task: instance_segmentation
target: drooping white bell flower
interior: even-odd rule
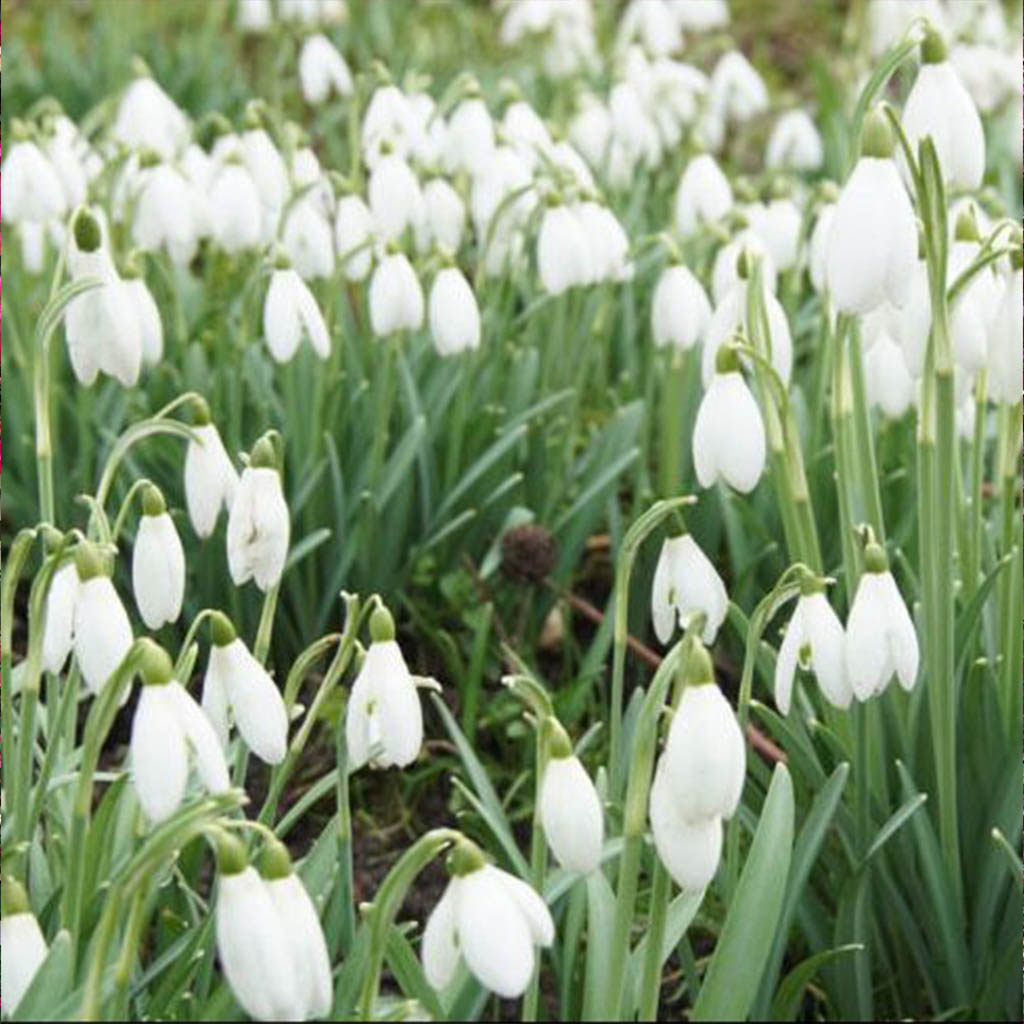
[[[63,218],[69,207],[60,180],[52,163],[35,142],[25,140],[15,142],[9,149],[3,163],[0,178],[0,204],[4,220],[12,224],[29,223],[45,224],[56,218]]]
[[[227,748],[230,726],[233,721],[246,744],[266,764],[278,764],[284,759],[287,749],[288,717],[281,694],[273,680],[237,635],[229,620],[219,612],[214,618],[211,629],[212,641],[209,660],[204,680],[201,704],[217,735],[222,747]]]
[[[673,717],[664,754],[664,763],[669,792],[679,813],[685,821],[694,822],[716,817],[729,819],[738,806],[745,779],[746,755],[744,739],[733,709],[713,680],[709,682],[687,685]]]
[[[444,154],[445,169],[451,174],[464,171],[474,175],[487,164],[495,148],[494,124],[487,106],[479,96],[470,96],[457,104],[448,119]]]
[[[327,101],[332,92],[340,97],[350,96],[353,91],[353,79],[346,61],[331,41],[322,34],[318,33],[307,37],[303,43],[299,58],[299,73],[301,89],[306,102],[312,105],[319,105]]]
[[[999,284],[991,268],[987,266],[973,277],[951,306],[949,313],[949,326],[954,356],[958,365],[973,375],[985,367],[987,359],[992,319],[1001,297]],[[950,247],[948,261],[948,280],[949,286],[977,257],[980,247],[977,242],[957,239]]]
[[[194,531],[201,540],[212,535],[221,508],[228,510],[232,507],[239,477],[225,449],[216,425],[210,421],[208,410],[203,403],[198,412],[196,425],[192,428],[195,438],[189,440],[184,465],[184,484],[186,504]]]
[[[437,108],[436,102],[427,92],[419,91],[406,96],[407,109],[408,113],[409,153],[422,168],[436,169],[441,167],[447,143],[447,123],[445,117]]]
[[[182,686],[169,676],[162,682],[147,681],[143,687],[133,719],[130,747],[132,781],[141,806],[152,823],[159,823],[172,816],[184,800],[191,756],[203,786],[211,794],[226,792],[231,785],[224,754],[211,724],[198,705]],[[167,673],[172,669],[168,658]]]
[[[719,367],[705,392],[698,411],[693,434],[693,455],[695,471],[700,485],[706,488],[721,480],[741,493],[749,493],[757,484],[764,470],[766,454],[766,440],[763,420],[757,404],[738,369],[724,369],[720,352]]]
[[[300,146],[291,154],[290,175],[294,192],[301,200],[311,202],[324,217],[329,219],[333,216],[335,206],[333,189],[330,180],[313,149],[308,146]]]
[[[827,283],[827,255],[831,230],[836,208],[835,202],[828,202],[820,208],[808,243],[808,265],[811,282],[816,292],[820,295],[824,293]]]
[[[538,154],[547,153],[552,149],[554,142],[544,122],[529,103],[520,99],[512,102],[505,110],[501,123],[501,134],[506,143],[513,147],[532,168],[536,167],[540,158]]]
[[[822,165],[824,157],[823,144],[819,133],[809,114],[798,107],[782,115],[776,122],[768,141],[766,155],[766,166],[771,169],[790,169],[802,172],[817,171]]]
[[[878,58],[888,49],[903,38],[915,23],[929,22],[945,32],[947,28],[946,7],[938,0],[872,0],[867,6],[868,24],[871,54],[873,58]],[[916,28],[919,35],[924,31],[920,28]]]
[[[740,51],[734,50],[722,56],[711,73],[709,85],[709,109],[726,122],[745,122],[767,109],[768,103],[767,89],[761,76]]]
[[[16,226],[20,243],[22,264],[26,272],[32,275],[38,275],[42,273],[44,266],[47,246],[46,235],[46,226],[38,222],[25,221]]]
[[[747,206],[744,210],[752,232],[762,240],[778,272],[785,271],[796,265],[802,222],[802,213],[790,198],[777,198],[765,203],[754,203]]]
[[[947,58],[946,45],[934,28],[928,28],[922,47],[922,64],[907,99],[902,116],[903,129],[915,154],[922,139],[930,135],[933,140],[943,178],[949,189],[975,190],[981,185],[985,167],[985,141],[983,128],[975,103]]]
[[[635,41],[639,42],[650,57],[665,57],[681,49],[683,40],[680,22],[672,12],[672,4],[661,0],[632,0],[624,10],[619,21],[617,36],[617,46],[623,50]]]
[[[424,203],[420,186],[415,174],[403,158],[393,155],[385,155],[378,162],[371,173],[368,185],[368,199],[377,233],[384,242],[398,239],[408,229],[414,229],[424,218]]]
[[[384,337],[401,330],[417,331],[422,327],[424,316],[424,297],[419,281],[408,259],[403,253],[398,252],[383,256],[372,274],[369,291],[369,303],[371,326],[375,336]]]
[[[326,359],[330,352],[330,339],[323,316],[312,293],[295,269],[288,267],[279,267],[273,271],[263,307],[263,332],[272,356],[279,363],[287,363],[294,357],[303,338],[307,337],[313,350],[319,358]]]
[[[466,219],[465,204],[452,186],[442,178],[435,178],[428,182],[423,188],[423,217],[415,224],[417,248],[421,253],[428,252],[433,246],[440,246],[452,253],[457,253],[461,245]]]
[[[316,24],[321,15],[321,0],[278,0],[278,11],[281,21],[287,23],[292,23],[309,27]]]
[[[162,321],[157,303],[142,276],[124,278],[123,289],[129,299],[137,320],[141,343],[143,366],[156,366],[163,359],[164,346],[164,335]]]
[[[541,283],[545,291],[552,295],[559,295],[570,288],[587,282],[590,273],[591,257],[587,236],[579,220],[567,205],[549,206],[542,218],[537,245],[537,264]]]
[[[1022,387],[1022,323],[1021,310],[1024,305],[1024,291],[1022,287],[1022,271],[1018,265],[1006,280],[1001,298],[994,315],[988,349],[988,390],[995,401],[1013,405],[1021,401]]]
[[[852,701],[852,691],[846,676],[844,657],[845,653],[845,635],[841,622],[821,590],[808,589],[807,593],[801,593],[785,632],[776,663],[774,681],[775,702],[781,713],[787,716],[791,705],[794,675],[798,664],[805,669],[813,672],[826,699],[835,707],[846,709]]]
[[[887,417],[894,419],[901,418],[913,402],[916,392],[916,383],[909,370],[903,349],[893,337],[890,325],[894,318],[891,309],[883,307],[864,317],[862,325],[865,344],[864,365],[866,392],[869,403],[880,408]]]
[[[354,770],[368,763],[375,768],[406,767],[417,758],[423,743],[422,711],[416,685],[394,636],[394,623],[386,609],[378,608],[371,617],[371,643],[352,689],[346,712],[346,738],[350,768]]]
[[[5,876],[2,889],[2,916],[0,920],[0,945],[4,951],[0,964],[0,999],[6,1016],[13,1017],[18,1007],[47,956],[48,949],[38,922],[31,910],[27,896],[21,884]]]
[[[721,817],[717,816],[688,821],[681,814],[674,799],[669,781],[666,760],[664,756],[659,760],[651,790],[649,809],[653,837],[657,854],[672,878],[684,891],[701,892],[710,884],[717,870],[721,855],[723,833]]]
[[[877,544],[869,544],[865,552],[865,570],[859,581],[847,621],[845,656],[847,675],[854,694],[859,700],[864,701],[883,692],[895,674],[903,688],[909,692],[915,684],[918,672],[920,652],[914,623],[888,567],[888,561],[883,550]]]
[[[706,32],[728,26],[730,19],[728,0],[700,0],[700,3],[674,3],[670,5],[672,12],[683,29],[693,32]]]
[[[65,316],[65,332],[70,360],[77,379],[85,386],[92,386],[100,372],[110,375],[127,388],[137,384],[142,362],[142,339],[133,301],[116,271],[104,239],[100,222],[89,212],[82,208],[75,218],[69,236],[68,265],[74,280],[90,278],[99,281],[99,285],[73,299],[68,305]]]
[[[346,278],[351,281],[362,281],[369,273],[372,261],[373,216],[363,200],[357,195],[348,195],[341,198],[338,203],[335,222],[335,246],[340,266]]]
[[[74,615],[79,579],[74,562],[70,562],[57,569],[52,578],[45,603],[45,622],[42,646],[42,663],[44,671],[57,674],[62,671],[72,648],[73,641]]]
[[[263,593],[280,581],[288,551],[290,535],[290,518],[272,444],[264,437],[254,447],[249,464],[242,473],[230,508],[227,531],[227,550],[229,570],[234,583],[239,586],[252,579]]]
[[[145,76],[135,79],[122,95],[112,130],[113,137],[130,149],[140,152],[153,150],[162,160],[170,160],[183,151],[189,141],[190,128],[185,114],[152,78]]]
[[[972,44],[957,42],[951,50],[949,61],[982,115],[991,115],[1013,96],[1017,86],[1018,70],[1018,59],[1011,53],[1007,53],[998,46],[989,44]]]
[[[611,139],[611,120],[607,109],[597,97],[591,94],[585,94],[581,99],[581,108],[569,125],[569,138],[591,167],[597,169],[604,168]]]
[[[464,961],[472,974],[484,987],[504,998],[517,998],[525,992],[536,967],[535,946],[548,947],[554,939],[554,926],[549,910],[541,897],[525,882],[491,865],[485,864],[479,851],[474,851],[474,861],[464,873],[456,873],[429,917],[424,932],[421,952],[426,979],[437,990],[444,989],[452,981],[460,961]]]
[[[415,121],[408,99],[398,87],[393,85],[382,85],[375,90],[365,111],[361,129],[361,139],[364,161],[371,170],[383,156],[392,154],[403,160],[410,152]]]
[[[522,252],[522,231],[538,199],[530,169],[517,152],[508,146],[499,146],[487,167],[474,179],[470,197],[470,208],[485,270],[491,276],[501,275],[518,262]]]
[[[761,237],[749,229],[744,229],[734,236],[732,240],[717,252],[712,270],[711,295],[713,303],[720,304],[741,282],[740,269],[744,262],[748,264],[753,256],[760,260],[764,285],[767,293],[776,294],[778,273],[771,254]]]
[[[864,315],[887,301],[900,308],[908,300],[918,251],[917,225],[911,202],[892,157],[894,143],[892,131],[880,113],[874,112],[865,125],[861,157],[841,192],[831,226],[826,267],[829,292],[838,311]]]
[[[169,164],[161,164],[142,171],[135,206],[135,214],[132,225],[132,236],[137,247],[146,252],[165,251],[174,264],[184,266],[191,262],[197,250],[199,234],[192,210],[193,188],[179,171]]]
[[[299,277],[305,281],[332,277],[335,269],[335,243],[331,223],[312,198],[306,197],[293,204],[287,214],[281,236],[281,244]]]
[[[713,643],[728,611],[728,597],[725,585],[714,566],[690,534],[664,540],[653,579],[651,605],[653,627],[660,643],[667,644],[671,639],[677,624],[685,630],[694,616],[699,614],[705,616],[701,635],[706,644]]]
[[[613,86],[608,101],[613,141],[622,151],[625,162],[629,167],[644,166],[652,169],[660,163],[662,156],[661,138],[656,123],[649,112],[639,85],[633,81],[626,80]]]
[[[574,205],[573,210],[584,231],[591,256],[587,283],[620,282],[631,279],[634,272],[633,264],[629,259],[630,242],[627,234],[619,221],[608,207],[597,202],[585,201]]]
[[[602,805],[595,786],[579,759],[572,755],[571,745],[560,725],[553,723],[554,737],[549,747],[550,755],[541,782],[539,798],[539,814],[545,837],[559,864],[568,870],[588,874],[600,865],[603,847],[604,831]]]
[[[473,291],[460,270],[455,267],[444,267],[437,273],[431,288],[428,305],[428,317],[431,334],[437,352],[442,356],[453,355],[463,351],[479,348],[481,328],[479,308]]]
[[[238,0],[236,12],[236,26],[240,31],[261,34],[267,32],[273,25],[273,11],[272,0]]]
[[[209,199],[212,236],[218,245],[228,253],[235,253],[258,246],[262,237],[263,216],[259,193],[251,174],[241,163],[228,162],[215,173],[210,186]]]
[[[711,306],[704,288],[688,268],[682,265],[673,265],[665,268],[658,280],[653,293],[651,317],[652,333],[656,348],[671,346],[683,351],[691,349],[704,334],[711,315]]]
[[[133,589],[140,616],[150,630],[156,630],[167,624],[176,622],[181,612],[185,587],[185,557],[182,545],[173,521],[167,511],[163,496],[155,486],[149,485],[144,488],[142,500],[143,514],[140,520],[133,549],[132,573]]]
[[[266,242],[272,241],[277,228],[278,220],[287,200],[289,190],[288,173],[284,159],[266,130],[261,127],[253,127],[241,134],[239,139],[240,151],[243,161],[252,178],[260,197],[264,212],[263,225],[263,237]],[[254,111],[252,115],[254,122],[258,122],[258,113]]]
[[[111,675],[127,654],[133,642],[133,635],[128,615],[115,589],[101,558],[92,546],[84,546],[76,554],[76,567],[80,582],[75,595],[73,632],[75,656],[85,683],[92,694],[99,695]]]

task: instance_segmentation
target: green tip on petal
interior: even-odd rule
[[[736,264],[737,274],[740,279],[745,281],[749,279],[751,265],[751,257],[746,248],[743,248],[738,255]]]
[[[862,134],[861,147],[861,156],[885,159],[892,158],[895,148],[896,141],[892,127],[880,106],[876,106],[865,120]]]
[[[1020,272],[1024,266],[1024,251],[1018,249],[1011,254],[1010,259],[1011,265],[1015,271]]]
[[[173,662],[167,653],[159,644],[147,638],[143,638],[140,642],[142,646],[142,652],[140,673],[143,684],[149,686],[160,686],[169,684],[173,675]]]
[[[740,368],[739,356],[732,343],[728,342],[720,347],[716,355],[716,373],[723,374],[738,372]]]
[[[560,760],[570,758],[573,752],[572,744],[568,735],[558,719],[553,716],[546,717],[541,726],[541,739],[548,757],[553,760]]]
[[[865,548],[864,555],[865,571],[874,574],[881,574],[887,572],[889,568],[888,558],[883,548],[875,542],[869,542]]]
[[[973,204],[969,204],[958,214],[955,230],[955,240],[964,242],[980,242],[981,238]]]
[[[150,483],[146,483],[142,489],[141,502],[144,516],[158,516],[166,513],[166,503],[162,493],[158,487]]]
[[[99,222],[87,209],[82,209],[76,214],[73,225],[73,230],[76,247],[82,252],[92,253],[100,249],[102,242],[102,233]]]
[[[211,423],[211,414],[209,406],[205,399],[197,395],[192,402],[192,409],[194,422],[198,426],[205,426]]]
[[[248,859],[244,845],[238,838],[219,828],[213,835],[216,850],[217,864],[220,873],[227,876],[239,874],[248,867]]]
[[[75,561],[76,569],[79,579],[83,582],[96,577],[110,575],[106,570],[105,561],[101,552],[95,544],[86,541],[79,544],[75,552]]]
[[[474,842],[463,836],[459,839],[448,857],[447,866],[450,875],[457,877],[463,877],[482,869],[488,863],[482,851]]]
[[[269,438],[263,436],[253,448],[250,455],[249,464],[251,468],[264,468],[277,469],[277,458],[273,444]]]
[[[696,637],[692,637],[688,644],[679,668],[679,678],[684,686],[698,686],[715,682],[713,665],[711,657],[705,646]]]
[[[804,597],[824,593],[826,589],[826,584],[824,580],[810,572],[806,572],[801,577],[799,582],[800,594]]]
[[[261,876],[268,881],[273,881],[288,877],[293,873],[292,862],[286,846],[278,839],[268,837],[259,860],[258,869]]]
[[[11,876],[4,876],[0,885],[0,913],[4,918],[31,912],[29,901],[24,887]]]
[[[369,630],[372,642],[379,643],[393,641],[395,637],[395,627],[393,618],[390,611],[381,603],[371,614]]]
[[[237,637],[236,631],[230,619],[223,612],[217,611],[210,616],[210,631],[212,643],[218,647],[225,647],[234,642]]]
[[[945,62],[948,58],[948,48],[944,39],[939,30],[930,22],[926,27],[921,46],[921,59],[924,64],[935,64]]]

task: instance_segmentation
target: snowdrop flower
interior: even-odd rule
[[[333,190],[329,179],[323,170],[315,153],[309,146],[301,146],[292,153],[290,171],[292,186],[296,195],[304,202],[310,203],[326,218],[333,216],[335,206]]]
[[[44,151],[58,177],[69,209],[77,207],[86,201],[89,183],[95,177],[93,164],[98,158],[72,121],[61,113],[53,122],[43,143]]]
[[[946,31],[947,23],[944,6],[937,0],[871,0],[868,6],[868,23],[871,55],[875,58],[879,57],[891,46],[905,36],[913,22],[924,20],[938,26],[940,30]]]
[[[769,138],[766,154],[766,166],[771,169],[786,168],[802,172],[816,171],[821,167],[824,159],[823,145],[819,132],[807,112],[798,108],[783,114],[777,121]]]
[[[0,179],[3,219],[15,225],[27,222],[42,224],[64,216],[68,208],[61,182],[53,165],[36,143],[29,141],[17,141],[11,146],[3,163]]]
[[[343,57],[331,41],[321,34],[317,33],[306,38],[299,56],[299,71],[300,83],[304,99],[311,105],[320,105],[328,99],[332,92],[341,97],[350,96],[353,90],[353,82],[350,70]]]
[[[682,28],[694,32],[706,32],[726,27],[729,23],[729,9],[727,0],[702,0],[698,3],[675,2],[670,4],[670,8]]]
[[[73,631],[75,656],[86,684],[92,695],[99,695],[110,677],[126,656],[134,640],[128,616],[110,578],[108,568],[94,545],[82,545],[77,552],[75,562],[79,583],[75,596]]]
[[[123,289],[135,315],[140,335],[142,362],[144,366],[154,366],[162,360],[164,348],[164,334],[160,313],[154,298],[143,277],[133,276],[124,278]]]
[[[480,343],[480,313],[473,291],[460,270],[455,267],[445,267],[439,271],[434,280],[429,297],[429,320],[431,335],[436,349],[441,356],[456,354],[465,350],[478,348]]]
[[[402,330],[417,331],[422,326],[424,317],[424,299],[422,289],[408,258],[402,253],[392,253],[382,258],[373,273],[370,284],[369,301],[371,326],[375,335],[383,337]]]
[[[777,270],[771,254],[761,237],[747,228],[738,234],[717,252],[712,271],[711,294],[715,304],[721,304],[726,298],[743,280],[740,274],[740,267],[745,264],[749,266],[750,261],[754,256],[760,260],[762,271],[762,278],[766,292],[774,295],[777,288]]]
[[[68,305],[65,316],[65,331],[70,361],[79,383],[91,387],[100,371],[114,377],[125,387],[132,387],[137,383],[142,363],[142,339],[133,301],[115,269],[99,221],[83,208],[74,219],[69,238],[68,264],[73,279],[93,278],[101,282],[98,286],[78,296]]]
[[[908,368],[904,351],[893,337],[889,325],[892,315],[887,309],[883,308],[864,317],[862,328],[865,341],[864,367],[867,398],[871,405],[880,407],[884,414],[891,419],[900,419],[913,402],[916,392],[916,383]],[[880,319],[880,323],[873,322]]]
[[[211,422],[208,406],[203,402],[196,407],[196,423],[192,430],[196,438],[189,440],[184,465],[184,485],[187,509],[195,533],[201,540],[209,537],[215,528],[218,515],[222,507],[228,510],[232,507],[239,477],[225,449],[216,425]]]
[[[44,671],[59,674],[63,669],[72,648],[73,641],[74,613],[79,583],[76,567],[73,561],[60,567],[53,575],[46,598],[44,631],[42,645],[42,662]]]
[[[266,32],[273,26],[273,13],[272,0],[238,0],[236,15],[236,26],[241,31],[261,34]]]
[[[474,179],[470,199],[470,207],[478,239],[484,244],[490,239],[506,237],[521,226],[529,216],[536,200],[536,194],[531,187],[533,178],[529,167],[515,150],[507,146],[499,146],[488,166]]]
[[[263,236],[265,241],[271,241],[277,228],[278,219],[287,199],[289,190],[288,173],[285,161],[265,129],[258,126],[261,115],[259,105],[253,105],[247,113],[247,119],[257,126],[242,133],[239,139],[241,157],[255,184],[264,210],[264,225]]]
[[[546,292],[552,295],[559,295],[572,287],[585,283],[590,276],[591,255],[587,236],[579,220],[568,206],[554,205],[546,210],[542,219],[537,244],[537,265],[542,286]]]
[[[786,716],[790,710],[794,676],[798,664],[805,669],[813,672],[826,699],[835,707],[846,709],[851,704],[852,692],[845,672],[844,653],[845,634],[841,623],[817,581],[806,581],[785,632],[776,663],[774,682],[775,702],[781,713]]]
[[[619,22],[617,42],[622,49],[635,40],[639,41],[651,57],[664,57],[681,49],[683,40],[680,22],[672,12],[672,4],[661,0],[632,0],[623,13]]]
[[[719,354],[716,371],[699,407],[693,433],[693,460],[699,484],[706,489],[721,479],[740,493],[748,493],[754,489],[763,473],[766,455],[766,442],[764,425],[758,405],[739,371],[738,359],[729,349],[723,348]]]
[[[236,587],[252,579],[264,593],[280,581],[287,555],[290,536],[290,517],[282,490],[281,479],[273,446],[268,438],[262,438],[254,447],[249,464],[241,475],[229,513],[227,532],[227,549],[229,570]]]
[[[961,81],[982,114],[988,115],[997,111],[1000,106],[1012,97],[1017,86],[1018,70],[1018,60],[1011,54],[1004,53],[998,46],[983,44],[978,45],[957,43],[950,52],[950,63]]]
[[[426,978],[435,989],[442,990],[452,981],[461,959],[484,987],[504,998],[517,998],[525,992],[536,967],[535,946],[548,947],[554,940],[554,926],[549,910],[540,896],[525,882],[485,862],[479,850],[464,839],[452,856],[453,876],[439,902],[429,916],[424,932],[421,953]]]
[[[143,513],[138,528],[133,549],[132,576],[134,594],[141,618],[150,630],[156,630],[167,624],[176,622],[181,612],[185,587],[185,557],[182,545],[173,521],[167,511],[165,501],[159,489],[152,485],[146,485],[142,494]]]
[[[827,255],[831,230],[836,207],[835,202],[827,202],[819,210],[808,244],[808,255],[809,275],[815,291],[820,295],[826,291],[826,282]]]
[[[669,644],[677,624],[686,630],[695,616],[703,616],[702,639],[707,644],[713,643],[728,611],[728,598],[725,585],[712,563],[689,534],[664,540],[654,574],[651,603],[652,619],[655,633],[660,643]]]
[[[286,266],[276,268],[272,273],[263,309],[263,332],[272,356],[279,363],[287,363],[293,358],[303,338],[307,337],[318,358],[326,359],[330,352],[330,339],[323,316],[310,289],[294,269]]]
[[[187,146],[190,132],[187,117],[152,78],[144,76],[135,79],[122,95],[112,130],[113,137],[130,149],[140,152],[153,150],[163,161],[171,160]]]
[[[743,122],[749,120],[768,108],[768,95],[763,79],[741,52],[733,50],[721,57],[712,72],[709,84],[709,107],[722,121]]]
[[[193,189],[181,173],[167,163],[143,171],[135,204],[135,214],[132,226],[132,237],[138,248],[145,252],[164,251],[176,265],[183,266],[191,262],[198,246],[199,234],[192,212]]]
[[[887,300],[897,307],[903,306],[908,299],[918,251],[917,225],[911,203],[892,158],[894,141],[892,130],[877,110],[869,118],[865,126],[861,156],[839,197],[830,232],[826,265],[828,289],[838,311],[855,314],[866,314]]]
[[[466,211],[464,203],[453,187],[442,178],[435,178],[428,182],[423,188],[423,217],[415,224],[417,248],[421,252],[427,252],[433,246],[439,246],[453,253],[459,252],[466,220]]]
[[[505,110],[501,123],[501,135],[508,145],[513,147],[531,167],[536,167],[539,159],[538,153],[548,153],[554,144],[548,129],[532,106],[524,100],[519,99],[511,103]]]
[[[361,198],[355,195],[349,195],[341,198],[338,203],[335,224],[335,245],[341,268],[346,278],[351,281],[361,281],[368,275],[372,260],[372,254],[370,242],[373,236],[373,218],[369,209]]]
[[[393,85],[382,85],[375,90],[366,109],[361,128],[361,141],[364,159],[368,167],[373,168],[383,156],[390,154],[402,159],[410,152],[411,132],[414,122],[408,99],[402,91]]]
[[[888,567],[888,560],[882,547],[870,542],[865,549],[865,570],[859,581],[848,618],[845,651],[845,661],[848,678],[854,694],[859,700],[864,701],[883,692],[895,674],[903,688],[908,691],[915,685],[919,663],[919,646],[914,624]]]
[[[569,130],[569,138],[591,167],[602,168],[605,163],[611,136],[611,120],[607,108],[594,95],[586,94],[581,101],[581,108],[570,123]]]
[[[196,702],[172,675],[172,664],[167,654],[155,645],[156,650],[143,669],[143,688],[133,719],[130,746],[132,781],[142,809],[153,824],[162,822],[175,813],[184,798],[191,755],[204,788],[211,794],[226,792],[231,785],[223,752],[212,726]]]
[[[385,242],[397,239],[409,228],[415,228],[424,218],[424,201],[418,180],[406,161],[400,157],[391,154],[381,157],[371,173],[368,185],[368,199],[377,233]]]
[[[594,201],[585,201],[574,205],[573,211],[584,230],[590,254],[590,268],[586,283],[596,283],[608,281],[618,282],[629,280],[635,271],[629,259],[629,239],[621,224],[608,207]]]
[[[674,208],[675,226],[682,236],[691,235],[703,225],[720,220],[732,209],[733,197],[731,186],[711,154],[704,153],[693,158],[688,164],[681,178],[675,195]]]
[[[335,242],[330,222],[322,212],[314,199],[308,196],[295,203],[289,210],[281,236],[281,244],[298,275],[306,281],[333,276],[335,265]]]
[[[717,816],[687,821],[677,809],[668,778],[668,770],[664,757],[657,765],[651,790],[649,810],[654,844],[659,857],[672,878],[684,891],[702,892],[713,879],[720,861],[723,834],[722,819]]]
[[[278,0],[278,10],[280,18],[283,22],[309,26],[314,25],[320,17],[321,0]]]
[[[692,348],[704,333],[711,315],[711,306],[704,288],[688,268],[682,265],[674,265],[665,268],[658,280],[653,294],[651,320],[654,343],[659,348],[671,345],[682,351]]]
[[[1018,254],[1013,272],[1006,280],[1001,298],[994,315],[988,349],[988,386],[991,396],[995,401],[1013,405],[1021,401],[1022,387],[1022,325],[1021,310],[1024,305],[1024,292],[1022,288],[1022,273]]]
[[[368,763],[374,768],[405,767],[413,762],[419,754],[423,740],[422,712],[416,686],[394,636],[394,624],[389,612],[379,606],[371,617],[371,643],[352,689],[346,712],[346,737],[350,766],[354,770]]]
[[[985,142],[983,129],[976,106],[947,57],[946,44],[934,28],[929,28],[922,46],[922,64],[903,110],[902,123],[909,143],[916,154],[920,140],[929,135],[933,139],[942,175],[949,189],[975,190],[981,185],[985,166]]]
[[[464,170],[474,175],[487,164],[495,148],[495,137],[493,121],[485,103],[479,96],[471,96],[458,103],[448,120],[444,156],[445,167],[449,174]]]
[[[962,368],[973,374],[984,368],[987,358],[992,317],[1001,297],[999,284],[991,268],[987,267],[973,277],[951,306],[949,326],[955,359]],[[948,284],[952,285],[955,280],[976,258],[980,247],[977,241],[967,241],[960,239],[958,231],[958,238],[950,248],[948,260]],[[977,239],[977,229],[972,227]],[[970,221],[969,214],[964,220]]]
[[[604,835],[603,814],[600,799],[592,781],[578,758],[573,756],[571,744],[560,724],[555,719],[548,719],[542,728],[542,742],[546,742],[549,756],[540,785],[539,814],[545,837],[560,865],[568,870],[586,874],[597,869],[601,861]]]
[[[259,245],[262,235],[263,216],[260,196],[251,174],[242,164],[229,161],[216,172],[211,183],[209,197],[212,236],[219,246],[229,253],[236,253]]]
[[[777,271],[785,271],[796,265],[802,222],[802,213],[790,198],[777,198],[765,203],[754,203],[743,209],[750,226],[750,230],[762,240]]]
[[[32,912],[24,888],[12,878],[4,876],[2,887],[2,916],[0,920],[0,945],[4,951],[0,964],[0,998],[6,1016],[13,1016],[47,955],[48,949],[37,920]]]
[[[215,613],[211,620],[211,650],[203,687],[201,704],[223,748],[227,748],[230,723],[232,719],[247,746],[266,764],[278,764],[284,759],[287,749],[288,717],[282,697],[274,681],[237,635],[230,621],[221,613]]]

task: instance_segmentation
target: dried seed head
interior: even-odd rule
[[[538,582],[544,579],[554,568],[557,555],[557,543],[551,533],[544,527],[530,524],[509,530],[502,539],[502,569],[505,575],[511,579],[522,582]]]

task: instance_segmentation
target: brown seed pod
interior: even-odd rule
[[[502,570],[508,578],[521,582],[540,582],[553,570],[557,556],[557,542],[551,533],[544,527],[537,525],[525,525],[509,530],[502,539]]]

